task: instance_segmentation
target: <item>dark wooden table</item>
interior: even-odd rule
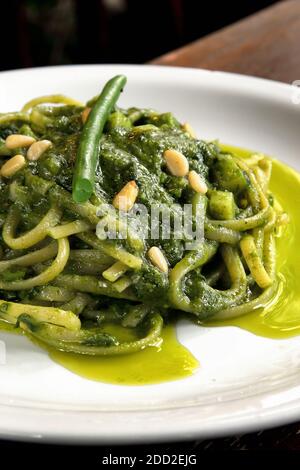
[[[152,61],[153,64],[211,69],[251,75],[287,82],[291,82],[300,78],[300,0],[284,0],[268,8],[179,49],[162,56]]]
[[[286,0],[279,3],[239,22],[175,51],[154,60],[150,63],[156,64],[214,69],[253,75],[289,82],[300,79],[300,0]],[[0,453],[9,452],[11,464],[15,457],[27,455],[28,461],[38,454],[46,455],[47,459],[56,459],[59,454],[70,459],[76,458],[99,463],[101,456],[110,452],[114,455],[135,455],[151,453],[167,454],[182,453],[197,453],[202,455],[209,451],[248,450],[300,450],[300,423],[271,430],[219,439],[196,442],[177,443],[137,446],[87,448],[83,450],[77,447],[50,447],[46,445],[20,444],[0,440]]]
[[[300,0],[285,0],[278,3],[238,22],[179,49],[162,56],[152,61],[153,64],[211,69],[257,76],[286,82],[290,83],[300,78]],[[211,440],[200,443],[195,443],[198,449],[222,450],[247,449],[255,450],[262,449],[300,450],[300,423],[268,431],[216,440]]]

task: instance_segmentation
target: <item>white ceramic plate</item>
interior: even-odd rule
[[[24,338],[1,333],[0,339],[5,341],[7,352],[6,365],[0,365],[0,437],[30,440],[41,439],[54,442],[108,443],[157,441],[162,440],[199,438],[260,429],[300,419],[300,355],[299,338],[284,340],[265,339],[233,327],[199,329],[189,323],[180,324],[178,331],[180,340],[202,363],[196,374],[181,381],[137,387],[125,387],[94,382],[80,378],[51,361],[43,351]],[[267,152],[300,169],[299,150],[300,105],[295,104],[295,89],[287,85],[265,80],[223,73],[198,70],[148,66],[78,66],[32,69],[0,73],[0,111],[18,110],[24,102],[35,96],[52,93],[64,93],[79,99],[85,100],[96,94],[106,80],[117,73],[125,73],[129,80],[121,99],[121,105],[149,106],[162,111],[172,111],[183,121],[189,121],[202,138],[218,138],[222,141]]]

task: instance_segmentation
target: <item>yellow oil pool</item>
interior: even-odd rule
[[[198,362],[190,352],[182,345],[177,341],[175,327],[171,325],[167,325],[163,330],[162,341],[156,346],[152,346],[136,353],[122,356],[110,357],[91,357],[65,353],[56,350],[50,351],[50,357],[55,361],[77,374],[86,378],[98,381],[122,385],[140,385],[157,383],[179,379],[191,375],[198,365]],[[127,338],[123,338],[123,340],[134,340],[133,333],[129,330]],[[119,332],[115,331],[119,338],[120,336]]]

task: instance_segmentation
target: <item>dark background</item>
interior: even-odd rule
[[[0,12],[1,21],[0,34],[0,70],[24,67],[80,63],[142,63],[212,32],[276,2],[275,0],[243,0],[237,1],[189,0],[13,0],[2,0]],[[54,459],[65,457],[71,463],[84,459],[86,463],[100,464],[102,456],[110,452],[114,455],[138,455],[150,453],[182,453],[202,455],[206,451],[254,450],[274,448],[273,431],[266,431],[257,439],[257,433],[223,439],[195,442],[141,446],[107,447],[87,447],[84,452],[79,446],[71,447],[50,446],[38,444],[15,443],[11,441],[0,441],[1,456],[10,455],[10,463],[22,460],[34,467],[33,462],[42,455],[48,463],[53,463]],[[299,425],[280,428],[276,433],[277,438],[276,449],[288,449],[287,441],[293,447],[289,438],[299,433]]]
[[[2,70],[23,67],[77,63],[142,63],[216,30],[271,4],[276,3],[276,0],[218,0],[46,0],[2,0],[0,12],[1,20],[0,36],[1,52],[0,66]]]

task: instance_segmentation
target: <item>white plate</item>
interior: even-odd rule
[[[179,326],[179,338],[202,363],[196,374],[181,381],[137,387],[125,387],[88,381],[73,374],[51,361],[45,353],[24,338],[1,333],[0,338],[5,341],[7,350],[7,364],[0,366],[0,437],[21,439],[41,439],[54,442],[108,443],[125,442],[138,442],[207,437],[260,429],[300,419],[300,355],[299,338],[284,340],[265,339],[233,327],[201,329],[186,323]],[[300,169],[299,150],[300,106],[295,104],[295,89],[285,84],[237,75],[199,70],[148,66],[79,66],[44,68],[0,73],[0,111],[19,109],[24,102],[35,96],[52,93],[64,93],[79,99],[85,100],[96,94],[106,80],[117,73],[125,73],[129,82],[120,101],[123,106],[133,105],[157,108],[162,111],[172,111],[183,121],[189,121],[201,137],[210,139],[217,137],[226,142],[267,152]]]

